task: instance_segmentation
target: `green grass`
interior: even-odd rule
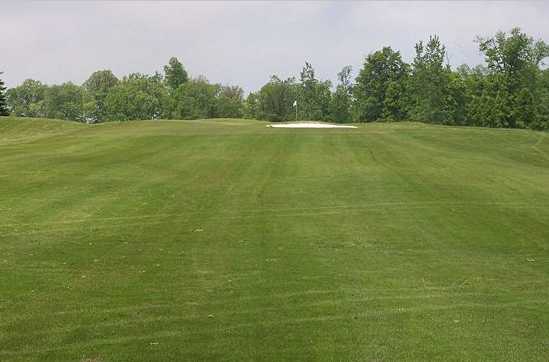
[[[357,130],[270,129],[263,122],[238,120],[133,122],[88,126],[65,122],[0,118],[0,361],[77,361],[92,357],[100,361],[251,360],[549,360],[549,139],[544,132],[443,127],[412,123],[360,125]]]

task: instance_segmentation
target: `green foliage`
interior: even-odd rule
[[[213,118],[217,116],[216,108],[218,104],[217,99],[221,87],[216,84],[210,84],[205,78],[199,77],[200,78],[190,80],[179,86],[174,95],[175,105],[174,115],[178,118],[185,119],[192,119]]]
[[[498,103],[505,104],[506,110],[501,116],[500,122],[502,126],[523,128],[527,127],[544,128],[540,123],[546,119],[547,114],[543,114],[546,110],[537,106],[545,91],[543,80],[539,83],[540,73],[539,67],[543,59],[549,56],[549,46],[541,40],[537,41],[521,32],[519,28],[513,28],[510,33],[499,32],[492,38],[478,38],[480,50],[484,53],[486,62],[490,71],[487,77],[492,87],[492,93],[496,93]],[[489,94],[485,97],[495,96]]]
[[[223,118],[239,118],[243,116],[244,108],[244,100],[243,98],[244,92],[242,88],[238,86],[221,86],[218,94],[216,100],[216,117]]]
[[[446,98],[444,101],[445,109],[445,113],[447,116],[446,123],[457,125],[465,125],[467,122],[466,114],[467,98],[467,90],[465,81],[461,75],[457,72],[452,72],[448,74],[448,88],[446,94]]]
[[[488,67],[493,73],[502,74],[506,85],[509,92],[512,93],[521,87],[524,82],[533,81],[536,68],[545,57],[549,56],[549,46],[542,41],[538,41],[534,42],[533,38],[524,33],[518,28],[513,28],[509,34],[502,32],[498,32],[493,38],[478,38],[480,51],[484,53]]]
[[[243,105],[243,116],[248,119],[258,119],[260,116],[259,108],[260,106],[258,93],[252,92],[251,92],[246,98]]]
[[[1,78],[0,81],[0,116],[5,116],[9,115],[9,113],[6,95],[6,89],[5,84]],[[0,72],[0,76],[4,73]]]
[[[299,87],[296,88],[297,92],[297,99],[298,119],[305,120],[330,120],[331,83],[328,81],[320,81],[316,79],[314,69],[310,63],[306,62],[300,74],[300,82]]]
[[[3,114],[8,110],[17,116],[34,117],[51,117],[89,122],[117,120],[177,118],[192,119],[220,117],[261,119],[271,121],[310,120],[344,122],[355,121],[396,121],[408,119],[441,124],[496,127],[549,129],[549,72],[543,69],[543,61],[549,54],[549,46],[541,40],[536,41],[515,27],[509,33],[499,32],[493,37],[477,39],[480,51],[485,55],[486,66],[471,67],[464,65],[452,70],[446,61],[446,48],[437,36],[431,36],[427,42],[419,41],[415,47],[416,53],[412,64],[405,63],[398,51],[385,47],[368,55],[354,82],[351,77],[351,66],[346,66],[337,76],[338,82],[333,90],[331,82],[318,79],[311,64],[306,62],[299,75],[299,81],[292,77],[284,80],[274,75],[259,91],[251,92],[245,100],[241,87],[212,84],[202,77],[191,79],[178,58],[171,58],[164,68],[164,77],[157,73],[153,75],[131,74],[120,81],[108,70],[95,71],[81,87],[71,83],[49,86],[30,79],[7,91]],[[0,90],[0,106],[3,98]]]
[[[409,87],[410,97],[409,112],[411,119],[436,123],[453,123],[449,109],[452,105],[451,97],[449,90],[450,76],[451,72],[449,66],[444,64],[446,53],[445,47],[440,41],[439,37],[435,35],[430,37],[426,45],[421,41],[415,45],[416,54],[412,66],[412,70]]]
[[[405,118],[406,115],[405,104],[402,104],[405,96],[404,94],[409,71],[407,65],[402,61],[400,53],[391,49],[390,47],[384,47],[382,50],[374,52],[367,57],[362,68],[357,76],[355,84],[353,88],[353,94],[355,99],[354,108],[354,116],[357,121],[373,121],[383,119],[394,119],[399,120]]]
[[[176,57],[172,57],[169,61],[169,64],[164,67],[165,78],[167,86],[173,91],[177,90],[181,85],[188,81],[188,75],[182,64]]]
[[[106,99],[110,90],[118,84],[119,80],[110,70],[101,70],[93,73],[86,81],[83,86],[92,98],[92,101],[85,104],[86,110],[94,122],[102,121],[108,118],[106,106]]]
[[[8,103],[11,110],[16,116],[27,117],[44,117],[46,116],[44,104],[44,99],[47,87],[39,81],[27,79],[20,85],[14,88],[9,89],[7,93]]]
[[[352,90],[351,78],[352,66],[345,66],[338,74],[338,84],[332,96],[330,114],[330,119],[340,123],[345,122],[351,122]]]
[[[86,116],[84,110],[84,104],[86,100],[86,95],[84,89],[72,83],[68,82],[60,85],[54,85],[46,88],[44,99],[44,113],[46,118],[64,119],[85,122],[86,120]]]
[[[117,77],[113,74],[111,70],[100,70],[91,74],[89,78],[84,82],[83,87],[89,92],[93,94],[106,94],[111,89],[117,85],[119,81]]]
[[[539,76],[538,87],[539,92],[538,99],[536,105],[536,111],[537,117],[535,121],[530,124],[531,127],[535,129],[545,129],[549,128],[549,68],[539,72]]]
[[[296,84],[294,78],[289,78],[285,80],[282,80],[276,76],[272,76],[270,81],[262,87],[258,94],[259,101],[258,118],[273,121],[285,121],[295,119],[294,109],[293,104],[299,93],[299,85]]]
[[[130,120],[157,119],[162,118],[168,103],[168,94],[166,89],[162,83],[162,77],[158,74],[151,76],[138,73],[134,73],[125,77],[115,86],[109,92],[105,100],[105,106],[110,120],[123,121]]]

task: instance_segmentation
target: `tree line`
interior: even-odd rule
[[[109,70],[96,71],[81,85],[66,83],[51,86],[29,79],[4,93],[0,80],[0,112],[9,113],[19,116],[57,118],[91,123],[140,119],[252,118],[273,121],[302,120],[315,120],[339,122],[360,122],[412,120],[439,124],[495,127],[549,129],[549,69],[544,68],[543,60],[549,56],[549,46],[541,40],[535,40],[515,27],[509,33],[499,32],[492,37],[475,39],[480,51],[484,56],[485,64],[473,67],[462,65],[454,69],[448,64],[446,48],[437,35],[415,44],[415,55],[411,63],[406,63],[399,52],[387,46],[368,55],[354,80],[350,66],[346,66],[338,73],[335,87],[330,81],[318,79],[312,65],[306,62],[298,77],[283,79],[275,75],[260,89],[245,97],[241,87],[213,84],[203,77],[191,78],[180,61],[173,57],[162,71],[151,75],[133,73],[119,79]]]
[[[28,79],[18,86],[7,91],[7,104],[10,111],[16,116],[53,118],[92,123],[107,121],[146,120],[147,119],[191,119],[225,117],[241,117],[244,99],[241,87],[212,84],[202,77],[191,79],[178,59],[172,57],[162,73],[157,72],[152,75],[133,73],[119,79],[109,70],[101,70],[94,72],[81,86],[70,82],[50,86],[36,80]]]

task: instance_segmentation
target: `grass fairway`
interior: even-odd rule
[[[549,137],[540,132],[445,127],[411,123],[360,125],[358,129],[271,129],[264,122],[236,120],[136,122],[90,126],[56,121],[0,118],[0,361],[77,361],[92,357],[99,361],[204,360],[502,360],[547,361],[549,357]]]

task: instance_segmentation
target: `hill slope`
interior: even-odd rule
[[[271,129],[261,122],[238,120],[136,122],[90,126],[44,120],[0,122],[0,360],[77,360],[89,357],[104,361],[235,359],[405,360],[409,359],[548,360],[549,354],[549,140],[545,132],[440,127],[411,123],[362,125],[356,130],[320,129]]]

